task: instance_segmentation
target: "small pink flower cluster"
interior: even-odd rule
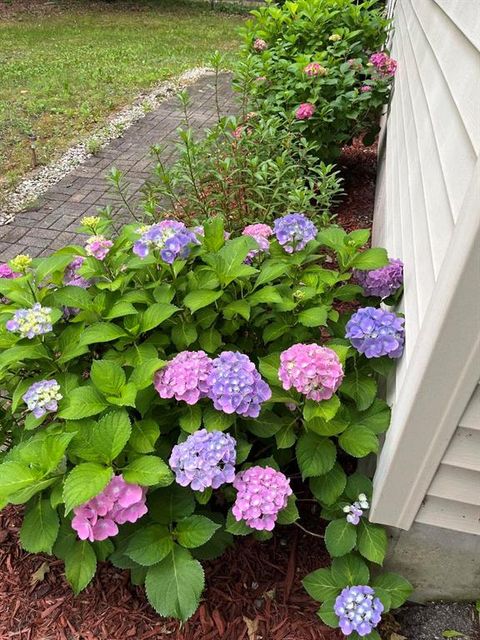
[[[1,263],[0,266],[0,278],[10,279],[14,279],[19,277],[22,275],[19,273],[17,273],[13,271],[7,263]]]
[[[243,230],[241,235],[247,235],[254,238],[258,245],[258,249],[254,249],[249,252],[245,260],[246,263],[251,263],[255,256],[259,254],[268,252],[270,247],[269,237],[273,234],[272,228],[266,224],[259,223],[246,226]]]
[[[101,541],[119,534],[118,526],[128,522],[133,523],[146,514],[148,510],[145,503],[146,495],[146,489],[134,484],[127,483],[121,475],[114,477],[101,493],[83,505],[74,509],[74,516],[72,520],[72,526],[81,540]]]
[[[212,361],[204,351],[190,352],[192,351],[183,351],[177,355],[162,369],[155,374],[154,385],[161,398],[170,398],[174,397],[178,401],[184,401],[188,404],[192,405],[197,403],[199,399],[207,396],[209,389],[207,382],[208,377],[212,367]]]
[[[367,84],[363,84],[360,88],[360,91],[363,93],[371,92],[372,90],[372,86]]]
[[[253,48],[257,53],[265,51],[268,47],[268,45],[266,41],[260,38],[256,38],[253,44]]]
[[[304,71],[305,74],[310,77],[326,76],[328,72],[324,66],[317,62],[311,62],[305,66]]]
[[[382,76],[388,77],[392,77],[395,75],[397,67],[397,62],[393,59],[388,56],[385,52],[376,52],[370,56],[369,60],[372,65],[377,69]]]
[[[342,366],[336,353],[331,349],[314,344],[305,344],[299,343],[282,352],[280,358],[280,366],[278,375],[284,389],[288,390],[292,387],[309,399],[316,401],[327,400],[331,398],[339,387],[343,379],[344,374]]]
[[[107,255],[110,249],[113,245],[112,241],[107,239],[102,235],[97,235],[95,236],[91,236],[87,241],[85,247],[87,254],[101,261],[103,261]]]
[[[274,528],[279,512],[287,506],[288,498],[292,493],[289,479],[282,473],[272,468],[255,466],[239,473],[233,483],[234,488],[238,491],[236,500],[232,508],[232,513],[237,521],[245,520],[246,524],[253,529],[270,531]]]
[[[315,112],[315,105],[308,103],[302,103],[297,109],[295,113],[296,119],[301,120],[305,120],[311,118]]]

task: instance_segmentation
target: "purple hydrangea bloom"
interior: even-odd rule
[[[358,283],[363,288],[365,296],[375,296],[383,299],[388,297],[397,291],[403,285],[403,262],[398,259],[391,259],[388,265],[374,270],[366,271],[355,270],[355,278]]]
[[[369,635],[374,628],[379,624],[384,607],[379,598],[375,596],[374,590],[368,586],[361,585],[359,586],[346,587],[336,599],[334,607],[334,610],[339,619],[339,625],[344,635],[348,636],[355,632],[361,637]]]
[[[251,263],[256,256],[263,253],[268,253],[270,245],[269,238],[273,233],[273,231],[269,225],[259,223],[246,226],[242,231],[242,235],[246,235],[254,238],[258,245],[258,249],[254,249],[249,252],[245,260],[246,263]]]
[[[391,358],[400,358],[403,352],[405,338],[404,319],[388,311],[372,307],[365,307],[359,309],[350,319],[346,326],[346,336],[357,350],[368,358],[387,356]]]
[[[1,263],[0,266],[0,278],[10,279],[14,279],[20,277],[21,274],[13,271],[7,263]]]
[[[280,245],[282,245],[287,253],[291,253],[299,251],[303,249],[309,241],[313,240],[316,236],[318,231],[314,224],[304,215],[299,213],[292,213],[277,219],[274,223],[274,233]]]
[[[85,258],[81,256],[77,256],[76,258],[69,263],[65,269],[64,273],[64,277],[63,281],[65,285],[76,286],[86,289],[93,283],[89,280],[84,278],[78,274],[78,271],[83,264],[85,260]]]
[[[346,513],[346,520],[351,524],[355,525],[355,526],[359,524],[365,510],[369,509],[369,503],[365,494],[360,494],[357,500],[353,504],[345,506],[343,509],[344,513]]]
[[[31,309],[21,309],[17,310],[12,318],[6,322],[6,327],[8,331],[19,333],[22,338],[26,337],[31,339],[39,335],[45,334],[52,331],[51,308],[41,306],[40,303],[35,303]]]
[[[149,511],[145,503],[146,497],[146,489],[138,485],[125,482],[122,475],[114,477],[101,493],[86,503],[74,509],[74,516],[72,520],[72,526],[81,540],[101,541],[118,534],[118,526],[127,522],[134,523]]]
[[[254,529],[271,531],[274,527],[279,512],[287,506],[288,498],[292,493],[289,479],[282,473],[272,468],[255,466],[239,473],[232,484],[237,490],[237,497],[232,509],[232,513],[237,521],[244,520],[248,526]]]
[[[317,401],[330,399],[337,390],[343,379],[344,372],[337,354],[331,349],[314,344],[305,344],[299,343],[282,352],[280,356],[280,365],[278,376],[284,389],[288,390],[293,387],[308,398]]]
[[[107,239],[102,235],[97,235],[95,236],[91,236],[87,241],[85,245],[85,249],[88,255],[93,257],[101,261],[103,261],[109,252],[111,247],[113,246],[113,242]]]
[[[204,351],[183,351],[176,356],[162,369],[155,374],[154,385],[161,398],[170,398],[174,397],[178,401],[183,401],[191,405],[195,404],[200,398],[207,397],[209,388],[207,380],[212,367],[212,361]]]
[[[149,253],[152,248],[159,248],[162,260],[168,264],[172,264],[177,258],[184,259],[188,257],[191,249],[190,245],[200,243],[194,231],[188,229],[184,223],[171,220],[165,220],[148,227],[143,231],[141,237],[134,243],[133,252],[141,258],[145,258]]]
[[[224,484],[233,482],[235,477],[236,443],[235,439],[228,434],[217,431],[208,432],[205,428],[192,433],[184,442],[174,446],[168,463],[176,475],[176,482],[184,487],[190,485],[193,490],[202,492],[209,487],[217,489]]]
[[[58,401],[64,397],[59,393],[60,386],[55,379],[50,380],[43,380],[32,384],[22,397],[28,408],[36,418],[41,418],[48,412],[56,411],[58,407]]]
[[[207,383],[209,387],[208,396],[213,402],[215,408],[228,414],[236,413],[242,416],[256,418],[260,414],[261,403],[271,398],[271,391],[267,383],[263,381],[254,364],[247,356],[238,352],[224,351],[212,362],[212,369],[208,377]]]

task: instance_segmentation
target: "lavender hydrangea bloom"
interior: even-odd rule
[[[217,489],[224,484],[233,482],[235,477],[236,443],[235,439],[228,434],[217,431],[208,432],[205,428],[192,433],[184,442],[174,446],[168,463],[176,475],[176,482],[182,486],[190,486],[193,490],[202,492],[209,487]]]
[[[360,520],[365,510],[369,509],[369,503],[365,494],[359,494],[357,501],[350,505],[345,506],[343,509],[344,513],[346,513],[346,521],[356,526],[360,523]]]
[[[81,540],[101,541],[118,534],[118,526],[127,522],[134,523],[149,511],[145,503],[146,497],[146,489],[138,485],[125,482],[122,475],[114,477],[101,493],[83,505],[75,508],[72,526]]]
[[[336,599],[334,607],[334,610],[339,619],[339,625],[344,635],[348,636],[355,632],[362,637],[369,635],[374,628],[379,624],[384,607],[379,598],[375,596],[374,590],[368,586],[360,585],[358,586],[346,587]]]
[[[270,245],[269,238],[273,233],[273,231],[269,225],[259,223],[246,226],[242,231],[242,235],[247,235],[254,238],[258,245],[258,249],[254,249],[249,252],[245,260],[246,264],[250,264],[256,256],[264,253],[268,253]]]
[[[177,258],[184,259],[188,257],[191,249],[190,245],[200,243],[194,231],[189,230],[184,223],[171,220],[165,220],[149,227],[144,230],[140,238],[134,243],[133,252],[141,258],[145,258],[149,253],[152,248],[159,248],[162,260],[168,264],[172,264]]]
[[[204,351],[183,351],[176,356],[162,369],[155,374],[154,385],[161,398],[170,398],[174,397],[178,401],[183,401],[191,405],[195,404],[199,399],[208,395],[209,387],[207,383],[208,376],[212,367],[212,361]]]
[[[85,260],[85,258],[81,256],[78,256],[68,264],[64,272],[64,277],[63,281],[65,285],[76,286],[86,289],[93,283],[89,280],[84,278],[78,274],[78,271],[83,264]]]
[[[388,265],[374,270],[366,271],[355,270],[355,278],[358,283],[363,288],[365,296],[375,296],[383,299],[388,297],[397,291],[403,285],[403,262],[398,259],[391,259]]]
[[[247,356],[238,352],[223,351],[212,363],[212,368],[207,381],[209,387],[208,396],[213,402],[215,408],[228,414],[236,413],[245,417],[257,418],[260,412],[261,403],[270,399],[271,391],[267,383],[263,381],[254,364]]]
[[[235,503],[232,508],[232,513],[237,521],[245,520],[246,524],[251,528],[270,531],[274,528],[279,512],[287,506],[288,498],[292,493],[289,480],[284,474],[269,467],[264,468],[257,466],[248,469],[238,474],[235,479],[233,485],[238,491]]]
[[[58,410],[58,401],[64,397],[59,393],[60,386],[55,379],[50,380],[43,380],[32,384],[22,397],[28,408],[36,418],[41,418],[48,412],[52,412]]]
[[[390,312],[372,307],[361,308],[351,317],[346,326],[346,336],[357,350],[368,358],[387,356],[391,358],[400,358],[403,352],[405,338],[404,319]]]
[[[318,231],[314,224],[304,215],[299,213],[292,213],[277,219],[274,223],[274,233],[280,245],[283,246],[287,253],[292,253],[302,250],[308,242],[316,237]]]
[[[39,335],[45,334],[52,331],[51,309],[47,307],[42,307],[39,303],[35,303],[31,309],[21,309],[17,310],[12,318],[6,322],[6,327],[8,331],[19,333],[22,338],[26,337],[31,339]]]

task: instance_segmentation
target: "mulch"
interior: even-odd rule
[[[64,577],[63,562],[47,556],[28,554],[20,549],[18,542],[18,529],[21,522],[21,507],[8,507],[0,513],[0,640],[186,640],[341,640],[342,634],[325,626],[315,614],[319,604],[312,601],[302,588],[301,579],[312,570],[328,565],[330,561],[321,539],[305,533],[297,527],[278,527],[272,540],[262,543],[249,538],[242,538],[218,560],[205,562],[206,588],[198,611],[183,627],[175,621],[161,619],[147,603],[143,589],[130,585],[128,572],[119,570],[106,563],[102,563],[92,584],[75,598]],[[371,226],[374,199],[376,156],[375,148],[365,148],[358,140],[351,146],[343,151],[340,162],[346,195],[336,208],[337,222],[349,230]],[[302,525],[318,535],[322,533],[318,516],[312,513],[312,502],[305,501],[302,505]]]
[[[21,522],[21,507],[7,507],[0,515],[0,638],[23,640],[166,640],[339,640],[344,636],[322,624],[316,613],[318,607],[303,590],[300,580],[310,571],[330,563],[321,539],[313,537],[294,527],[280,527],[271,541],[260,543],[250,538],[241,539],[218,560],[204,563],[207,585],[198,611],[182,628],[177,622],[160,618],[147,603],[143,589],[130,585],[128,572],[116,569],[107,563],[102,563],[92,584],[78,596],[74,596],[63,575],[63,563],[48,556],[27,554],[18,546],[18,529]],[[318,517],[313,519],[319,533]]]

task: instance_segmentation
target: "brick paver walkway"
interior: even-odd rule
[[[37,208],[18,214],[13,222],[0,228],[0,260],[8,260],[20,253],[26,253],[33,257],[44,255],[69,244],[78,242],[80,236],[74,232],[81,218],[86,215],[94,215],[98,208],[112,203],[118,216],[124,216],[119,199],[110,194],[105,175],[113,165],[123,171],[133,198],[138,197],[143,184],[150,178],[153,161],[150,152],[151,145],[160,144],[165,148],[164,157],[167,162],[175,154],[176,130],[182,123],[183,115],[178,98],[174,96],[164,101],[159,107],[131,126],[121,138],[112,141],[97,155],[75,169],[44,194]],[[208,75],[201,78],[188,88],[191,98],[190,117],[192,127],[199,131],[217,121],[213,75]],[[223,115],[234,112],[234,98],[229,74],[222,74],[219,84],[219,105]]]

